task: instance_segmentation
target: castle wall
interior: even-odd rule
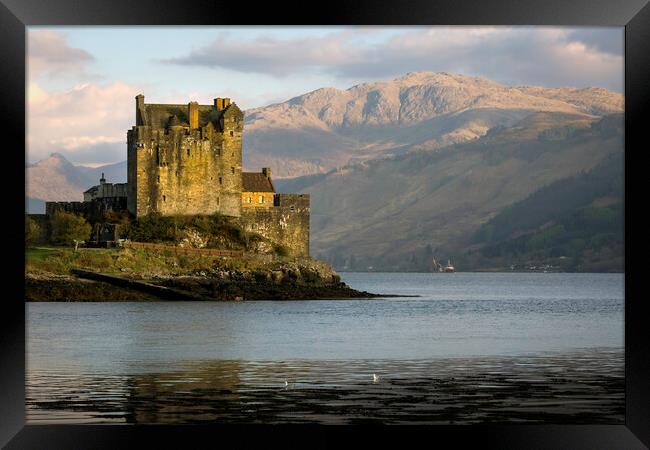
[[[274,192],[242,192],[241,200],[243,208],[269,208],[274,206]],[[260,204],[260,196],[263,200]]]
[[[133,126],[132,129],[127,131],[127,209],[132,216],[137,216],[137,197],[136,193],[137,189],[136,177],[137,173],[137,155],[135,139],[136,126]]]
[[[102,219],[104,212],[111,211],[124,211],[127,207],[127,199],[124,197],[107,197],[95,199],[89,202],[46,202],[46,215],[48,219],[52,217],[56,211],[60,210],[71,213],[77,214],[82,216],[87,220],[93,222]]]
[[[292,256],[309,257],[309,235],[310,203],[309,194],[275,194],[274,199],[274,206],[270,208],[243,208],[240,222],[243,229],[250,232],[255,232],[277,243],[285,246],[289,249]]]
[[[127,187],[126,183],[103,183],[96,186],[97,188],[96,192],[84,193],[84,201],[90,201],[96,198],[113,197],[127,197]]]
[[[127,197],[128,194],[127,189],[127,183],[101,183],[88,191],[84,192],[84,201],[92,201],[93,199],[107,197]]]

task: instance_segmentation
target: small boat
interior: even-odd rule
[[[447,266],[444,267],[444,272],[449,273],[455,272],[455,269],[453,265],[451,263],[449,259],[447,265]]]
[[[434,256],[432,260],[432,270],[435,272],[446,273],[450,273],[455,272],[455,268],[454,268],[449,259],[446,266],[444,266],[436,261]]]

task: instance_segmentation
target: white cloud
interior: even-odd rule
[[[68,75],[80,75],[89,76],[85,72],[85,68],[87,64],[92,62],[96,59],[85,50],[69,46],[64,35],[56,31],[44,30],[37,30],[27,33],[28,39],[28,71],[31,78],[41,75],[55,76]]]
[[[435,27],[407,29],[386,39],[361,39],[368,33],[360,33],[355,29],[333,32],[323,36],[299,38],[279,38],[266,34],[249,40],[236,40],[229,34],[223,33],[212,43],[183,55],[167,59],[161,62],[180,65],[198,66],[283,77],[303,73],[321,73],[348,79],[368,78],[373,79],[394,77],[412,71],[448,71],[488,77],[498,81],[519,84],[528,84],[585,86],[592,85],[622,90],[623,47],[621,30],[613,28],[587,29],[551,28],[469,27]]]
[[[133,125],[135,102],[134,98],[140,91],[140,87],[117,82],[104,85],[89,83],[76,86],[70,90],[48,91],[32,80],[28,87],[28,116],[27,120],[28,142],[28,160],[33,162],[48,156],[51,152],[60,152],[74,162],[95,163],[105,163],[126,160],[126,132]]]

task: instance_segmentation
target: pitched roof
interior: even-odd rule
[[[274,187],[271,181],[267,176],[260,172],[242,172],[242,182],[243,186],[242,190],[246,192],[275,192]]]

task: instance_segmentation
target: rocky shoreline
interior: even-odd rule
[[[302,263],[293,262],[285,263],[268,270],[226,270],[218,268],[210,271],[196,271],[193,275],[174,277],[163,277],[151,280],[166,287],[188,291],[210,298],[215,298],[225,300],[290,300],[313,299],[362,298],[373,298],[381,295],[354,290],[341,281],[340,276],[327,265],[312,260]]]
[[[32,302],[81,302],[104,301],[155,301],[160,299],[156,296],[143,292],[120,287],[104,282],[84,279],[71,275],[60,275],[48,273],[26,273],[25,278],[25,301]]]
[[[94,301],[132,301],[187,300],[237,301],[248,300],[286,300],[376,298],[382,295],[354,290],[340,280],[340,276],[328,266],[312,260],[312,263],[285,263],[268,270],[226,270],[219,268],[211,270],[199,270],[190,275],[135,273],[109,274],[74,269],[70,275],[61,275],[44,272],[25,274],[25,301],[62,301],[71,302]]]

